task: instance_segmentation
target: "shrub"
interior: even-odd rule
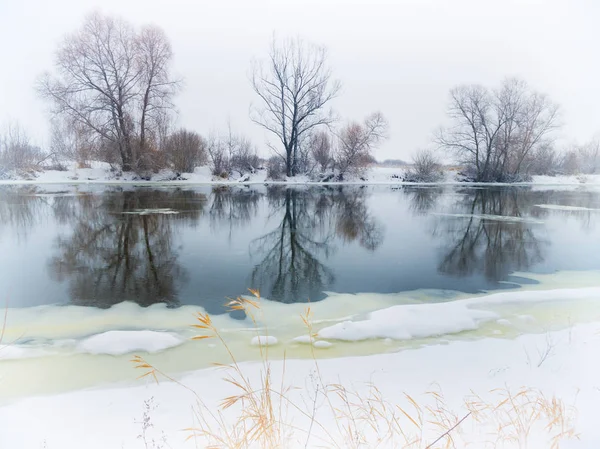
[[[442,179],[443,175],[440,162],[435,152],[430,149],[425,149],[423,150],[419,150],[413,157],[413,164],[406,174],[406,181],[411,182],[436,182]]]
[[[175,171],[189,173],[193,172],[195,167],[205,165],[208,161],[207,143],[199,134],[182,128],[169,136],[166,141],[164,150],[170,164]]]
[[[268,159],[267,164],[267,178],[273,180],[283,180],[285,173],[286,169],[285,162],[280,156],[273,156]]]

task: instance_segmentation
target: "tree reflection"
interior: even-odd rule
[[[266,194],[271,210],[271,216],[281,217],[279,224],[276,228],[252,242],[250,250],[253,255],[258,255],[261,259],[252,272],[252,285],[260,290],[271,299],[283,302],[295,302],[322,299],[323,290],[333,284],[335,277],[332,270],[323,263],[335,250],[336,239],[345,242],[357,242],[366,249],[373,251],[381,244],[383,237],[382,226],[369,214],[366,204],[366,193],[360,189],[310,189],[270,188]]]
[[[44,216],[45,209],[48,205],[47,197],[41,194],[40,190],[35,186],[4,186],[0,188],[0,223],[1,227],[8,225],[14,232],[18,239],[26,239],[31,228]]]
[[[231,236],[234,229],[248,224],[257,213],[260,200],[263,195],[256,190],[246,188],[240,189],[223,186],[213,188],[211,194],[212,200],[209,211],[210,221],[211,227],[222,228],[225,224],[229,229],[229,235]]]
[[[139,189],[131,191],[115,191],[99,196],[84,196],[58,202],[56,212],[62,219],[74,221],[72,234],[68,237],[59,237],[56,242],[58,255],[52,258],[49,264],[50,271],[54,278],[60,281],[68,280],[71,300],[74,304],[102,307],[109,307],[119,302],[129,300],[145,306],[157,303],[177,304],[178,285],[186,280],[186,273],[178,262],[178,252],[173,243],[173,225],[179,221],[194,223],[198,221],[206,200],[205,196],[191,191],[169,191]]]
[[[534,227],[539,226],[531,221],[524,213],[530,210],[536,195],[523,195],[519,189],[487,189],[470,189],[462,192],[461,198],[453,209],[454,213],[464,214],[464,217],[452,218],[444,217],[436,231],[441,229],[443,239],[448,243],[438,268],[440,272],[456,276],[465,276],[480,272],[489,280],[494,282],[505,280],[511,272],[526,270],[534,264],[543,261],[545,247],[550,243],[537,237]],[[505,221],[490,216],[514,217],[514,220]]]

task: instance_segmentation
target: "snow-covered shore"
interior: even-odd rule
[[[362,179],[349,179],[342,182],[323,182],[311,181],[308,176],[298,176],[280,181],[268,180],[266,170],[262,170],[227,179],[220,178],[212,175],[209,166],[197,167],[193,173],[175,173],[171,170],[164,170],[152,175],[149,179],[142,179],[134,172],[122,173],[111,169],[108,164],[99,162],[91,162],[91,168],[77,168],[76,164],[68,163],[66,171],[49,170],[34,172],[26,174],[10,173],[4,179],[0,179],[0,184],[85,184],[89,183],[104,184],[121,184],[140,185],[157,184],[180,185],[247,185],[257,184],[290,185],[342,185],[464,185],[481,186],[500,185],[558,186],[565,187],[600,186],[600,175],[544,176],[534,176],[531,182],[513,183],[481,183],[461,182],[456,171],[449,170],[445,171],[443,179],[435,183],[418,183],[406,182],[402,180],[406,171],[406,167],[396,167],[374,166],[368,168]]]
[[[310,411],[318,382],[344,385],[357,394],[369,396],[370,384],[375,384],[387,402],[409,409],[410,403],[404,392],[424,406],[430,404],[426,392],[434,390],[443,393],[445,405],[460,417],[466,414],[464,399],[475,393],[497,405],[503,398],[491,390],[502,389],[516,395],[524,385],[548,398],[557,397],[574,410],[566,409],[580,439],[567,439],[561,443],[560,448],[600,448],[600,429],[597,425],[597,405],[600,400],[600,365],[596,356],[600,351],[600,322],[545,334],[525,335],[514,340],[494,339],[433,345],[421,349],[373,356],[320,360],[318,366],[320,378],[316,380],[315,362],[308,360],[288,360],[285,364],[285,384],[300,388],[289,391],[289,399]],[[144,401],[153,400],[148,412],[152,426],[146,432],[146,439],[159,442],[164,438],[169,448],[206,447],[203,440],[184,442],[188,434],[182,430],[195,425],[192,407],[197,406],[196,399],[187,389],[170,382],[162,382],[158,385],[149,382],[145,385],[125,388],[121,386],[26,399],[0,408],[0,447],[6,448],[91,449],[121,448],[130,449],[147,447],[139,437],[143,432]],[[518,428],[505,430],[508,435],[515,431],[518,441],[505,441],[496,446],[484,443],[493,437],[484,434],[497,423],[480,424],[468,419],[454,434],[455,446],[518,448],[549,448],[552,433],[542,425],[533,424],[528,436],[518,437]],[[195,372],[181,378],[181,383],[197,392],[204,403],[216,411],[221,400],[239,392],[224,380],[224,370],[212,368]],[[322,438],[326,438],[320,426],[316,426],[310,438],[304,432],[292,432],[284,447],[322,447]],[[335,432],[337,420],[322,403],[315,415],[320,425]],[[259,362],[241,364],[242,371],[256,386],[264,367]],[[310,424],[305,416],[293,409],[288,411],[287,419],[297,427],[306,429]],[[273,380],[280,382],[284,366],[283,362],[271,362]],[[430,443],[442,432],[426,425],[424,441]],[[378,447],[404,447],[383,444]],[[232,414],[225,412],[226,420]],[[363,447],[371,447],[372,441]]]
[[[374,384],[386,402],[410,410],[406,392],[423,407],[434,406],[431,390],[443,393],[444,408],[459,418],[467,414],[475,393],[490,404],[501,404],[506,393],[517,394],[524,386],[537,401],[558,398],[564,427],[574,427],[580,439],[566,438],[559,447],[568,449],[600,447],[596,405],[600,399],[600,285],[597,272],[568,272],[537,276],[537,282],[513,290],[485,295],[463,295],[429,291],[394,294],[330,294],[327,299],[311,305],[316,343],[312,349],[300,316],[306,305],[287,305],[264,300],[256,329],[250,320],[235,320],[225,315],[212,318],[240,363],[240,370],[257,389],[266,370],[256,343],[267,342],[273,382],[279,387],[294,387],[286,392],[285,421],[289,426],[284,447],[348,447],[337,427],[344,419],[332,412],[330,404],[343,407],[334,397],[324,400],[323,387],[337,384],[368,401]],[[166,448],[206,447],[205,440],[185,441],[189,434],[181,430],[198,424],[191,409],[198,406],[197,399],[188,389],[167,380],[155,385],[150,376],[135,382],[139,373],[128,360],[136,353],[177,378],[179,382],[197,393],[205,407],[216,413],[222,399],[240,392],[223,380],[225,370],[213,368],[192,369],[194,359],[219,361],[216,340],[189,341],[194,309],[141,308],[127,303],[103,311],[73,306],[46,306],[28,309],[8,309],[7,342],[24,335],[26,340],[0,349],[0,421],[3,425],[0,440],[1,448],[94,449],[116,448],[133,449],[149,447],[137,436],[144,434],[144,410],[152,425],[145,430],[146,440],[154,439]],[[554,432],[542,419],[531,424],[528,435],[511,440],[511,434],[523,431],[509,425],[499,445],[489,444],[491,431],[503,417],[496,414],[481,422],[469,417],[454,434],[456,447],[537,448],[547,448]],[[428,444],[441,434],[439,427],[423,424],[423,441]],[[224,412],[225,423],[234,424],[239,410],[234,406]],[[360,447],[373,447],[378,435],[364,431],[370,440]],[[405,446],[387,441],[377,447],[427,447],[423,445]],[[86,385],[75,382],[77,376],[89,376],[92,382]],[[52,392],[52,382],[63,382],[62,393]],[[306,433],[313,415],[316,421],[309,438]],[[2,388],[30,393],[16,395]],[[44,392],[36,383],[48,383]],[[410,430],[410,421],[398,418]],[[383,417],[376,419],[378,425],[385,425]]]

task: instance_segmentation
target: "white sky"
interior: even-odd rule
[[[52,67],[53,54],[63,35],[79,27],[85,15],[93,10],[118,14],[136,24],[151,22],[164,28],[171,41],[175,54],[175,72],[185,78],[185,89],[177,99],[180,124],[205,134],[216,127],[224,127],[229,116],[233,126],[253,139],[265,156],[265,133],[248,119],[249,105],[254,99],[248,80],[251,59],[265,55],[273,32],[282,37],[298,35],[310,41],[327,46],[335,76],[343,82],[343,92],[334,105],[340,116],[349,119],[360,119],[378,109],[389,119],[391,138],[376,153],[377,158],[409,158],[414,150],[429,143],[433,132],[443,121],[450,88],[459,83],[478,83],[495,86],[506,76],[520,76],[539,90],[549,93],[563,108],[563,138],[567,141],[586,141],[600,130],[600,0],[211,0],[0,0],[0,122],[17,119],[42,145],[48,140],[47,117],[44,103],[36,97],[33,87],[37,76]]]

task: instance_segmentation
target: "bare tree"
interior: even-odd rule
[[[388,123],[381,113],[377,112],[372,114],[366,118],[362,124],[355,122],[347,124],[338,134],[338,140],[334,157],[335,165],[341,179],[347,174],[351,173],[356,174],[360,174],[368,164],[373,161],[372,151],[379,143],[387,137]]]
[[[6,126],[4,133],[0,137],[0,168],[22,170],[27,169],[35,169],[46,160],[49,156],[31,142],[30,137],[22,126],[15,122]]]
[[[207,143],[199,134],[182,128],[170,135],[167,139],[165,146],[165,152],[167,153],[169,161],[175,171],[189,173],[193,172],[195,167],[206,164],[208,159],[207,150]]]
[[[146,149],[148,129],[157,122],[159,116],[172,110],[171,99],[180,83],[169,76],[169,66],[172,56],[169,44],[163,32],[156,27],[145,27],[139,33],[128,23],[121,19],[94,13],[86,19],[81,29],[67,37],[58,49],[55,62],[57,72],[55,76],[46,73],[39,81],[38,89],[41,95],[52,103],[54,114],[66,116],[97,134],[99,140],[104,141],[103,146],[115,149],[118,153],[123,170],[128,171],[136,168],[141,153]]]
[[[459,86],[450,92],[451,100],[448,114],[454,123],[451,127],[441,130],[437,138],[437,144],[446,149],[453,150],[472,172],[472,176],[477,182],[514,180],[528,169],[522,165],[536,149],[548,142],[551,132],[557,127],[558,107],[544,95],[531,90],[525,82],[517,79],[506,79],[499,90],[493,91],[477,85]]]
[[[297,38],[279,42],[273,39],[267,64],[256,64],[251,77],[252,87],[260,99],[260,106],[252,109],[251,116],[252,120],[276,136],[283,146],[282,150],[272,149],[286,160],[286,176],[296,175],[299,144],[303,136],[317,127],[330,124],[334,121],[333,114],[324,108],[338,93],[341,86],[339,82],[332,80],[331,70],[327,67],[327,53],[325,48],[309,44]]]
[[[318,165],[321,172],[327,171],[333,161],[331,140],[328,133],[324,131],[317,131],[317,132],[310,134],[309,145],[311,156]]]

